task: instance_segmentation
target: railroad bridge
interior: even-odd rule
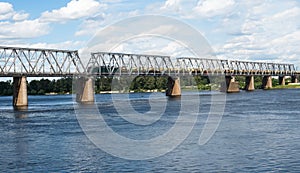
[[[263,76],[263,89],[272,88],[272,76],[278,76],[281,85],[285,85],[285,76],[291,76],[292,82],[297,83],[297,78],[299,74],[296,70],[294,64],[259,62],[232,60],[186,57],[173,58],[169,56],[135,54],[100,52],[92,52],[87,65],[83,64],[79,56],[78,51],[51,49],[41,49],[0,46],[0,77],[13,77],[14,92],[13,97],[13,106],[28,106],[26,77],[74,77],[78,78],[76,86],[77,102],[94,102],[93,78],[96,76],[151,75],[159,76],[164,75],[168,76],[168,87],[166,93],[167,96],[181,96],[180,81],[179,77],[183,75],[198,76],[225,76],[225,81],[220,89],[226,92],[238,92],[239,88],[238,84],[235,80],[235,76],[245,76],[246,80],[246,90],[250,91],[254,90],[254,76]]]

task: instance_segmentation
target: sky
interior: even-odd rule
[[[118,22],[132,17],[146,15],[160,15],[170,17],[190,26],[200,32],[212,48],[214,56],[224,59],[234,59],[252,61],[261,61],[287,63],[294,63],[300,70],[300,0],[193,0],[97,0],[47,0],[43,1],[31,0],[22,1],[18,0],[2,0],[0,4],[0,46],[10,46],[44,48],[55,48],[71,50],[79,50],[87,46],[91,39],[100,31]],[[175,56],[191,56],[184,46],[175,41],[159,37],[140,36],[123,42],[114,49],[114,51],[128,53],[147,53],[152,52]],[[138,28],[144,26],[135,26]]]

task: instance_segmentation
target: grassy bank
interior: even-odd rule
[[[273,89],[296,89],[300,88],[300,84],[294,84],[292,85],[278,85],[272,88]]]

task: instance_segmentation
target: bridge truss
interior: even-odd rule
[[[151,55],[127,54],[119,53],[113,53],[99,52],[97,53],[92,53],[91,58],[88,63],[87,68],[87,72],[93,73],[97,73],[99,75],[161,75],[175,73],[175,68],[171,60],[171,57],[167,56]]]
[[[10,77],[13,76],[32,76],[51,77],[81,75],[86,73],[106,76],[111,75],[232,75],[252,75],[263,76],[267,75],[272,76],[292,76],[299,73],[297,73],[293,64],[258,62],[216,59],[187,57],[173,58],[169,56],[133,54],[103,52],[91,53],[91,57],[86,67],[84,67],[80,59],[77,51],[46,49],[23,48],[13,47],[4,47],[0,46],[0,76]]]
[[[181,73],[185,74],[186,73],[196,75],[211,75],[222,74],[234,76],[252,75],[261,76],[265,75],[276,76],[276,75],[281,76],[291,76],[295,74],[296,70],[294,64],[273,63],[261,62],[240,61],[234,60],[211,59],[201,58],[196,58],[185,57],[181,58],[177,58],[177,64],[179,64],[179,69],[181,69]]]
[[[293,64],[258,62],[242,61],[218,59],[183,57],[177,58],[172,60],[170,56],[146,55],[117,53],[99,52],[97,53],[92,53],[87,66],[87,71],[94,74],[103,75],[174,75],[227,75],[236,76],[251,75],[262,76],[266,75],[275,76],[275,75],[282,76],[294,75],[296,72]]]
[[[13,76],[27,76],[44,77],[67,76],[71,76],[77,74],[81,74],[85,72],[85,69],[78,55],[77,51],[62,50],[46,49],[19,48],[15,47],[4,47],[0,46],[0,76],[10,77]]]

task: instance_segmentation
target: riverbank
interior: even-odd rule
[[[299,89],[300,87],[300,83],[290,83],[287,85],[278,85],[272,88],[273,89]]]

